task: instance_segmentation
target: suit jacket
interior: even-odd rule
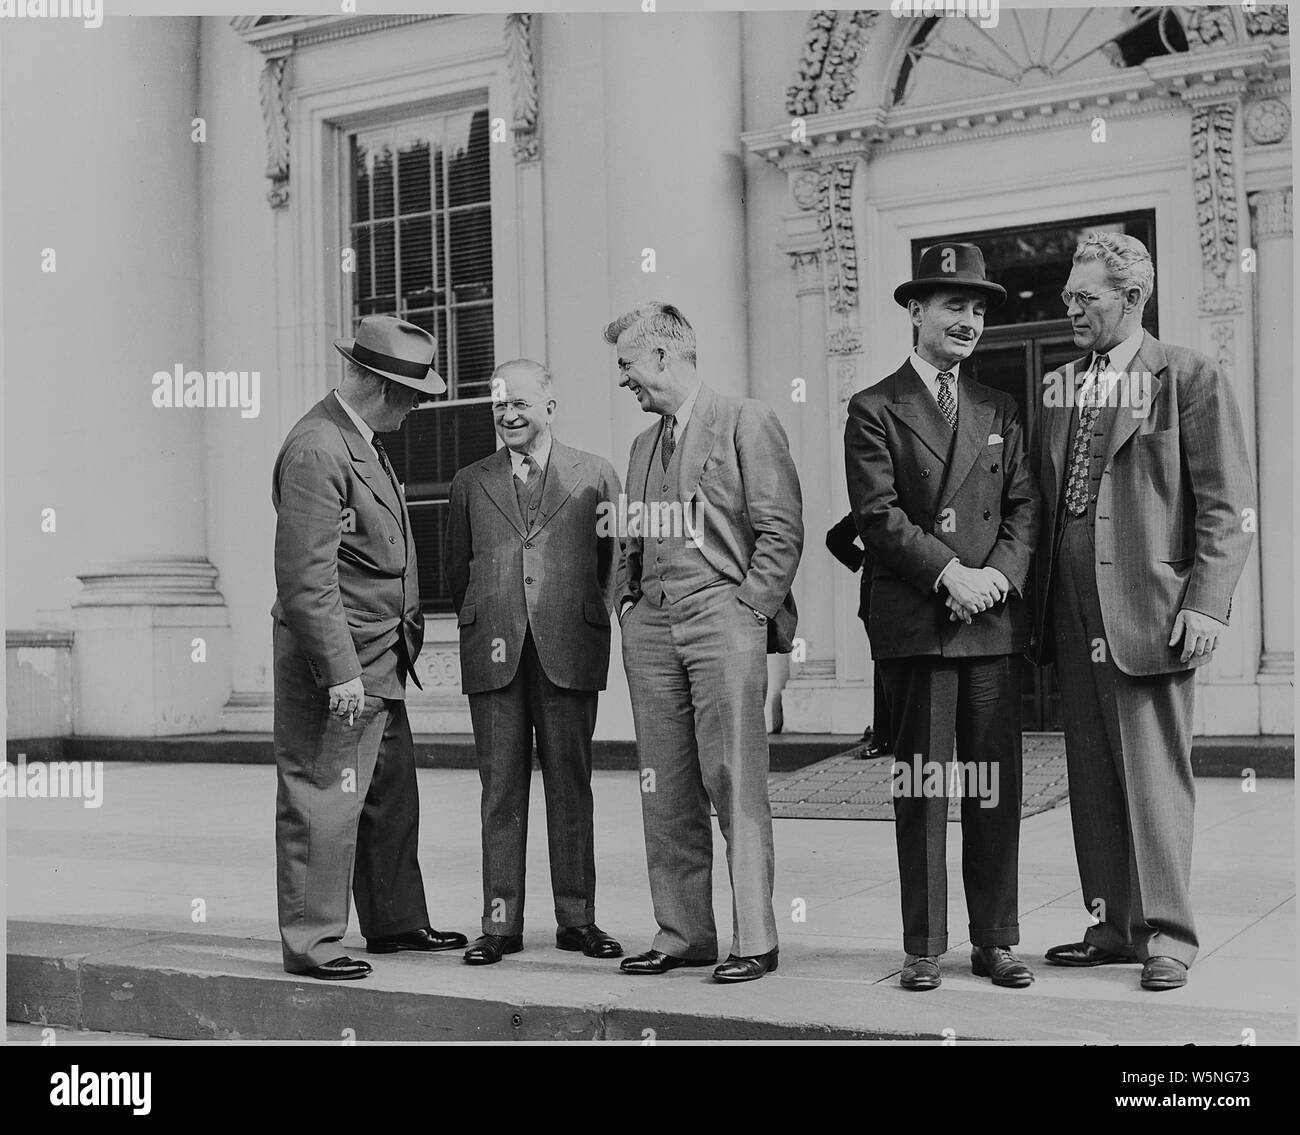
[[[850,571],[861,572],[860,599],[857,615],[865,624],[869,618],[872,566],[871,560],[861,545],[854,516],[851,511],[827,531],[826,546],[833,556]]]
[[[318,687],[329,687],[361,676],[367,693],[387,697],[402,697],[402,676],[407,673],[419,687],[412,668],[423,643],[424,621],[420,612],[416,552],[405,502],[357,428],[331,391],[290,430],[274,465],[272,498],[277,512],[275,559],[277,597],[271,615],[288,626],[297,649],[306,659]]]
[[[963,657],[1021,652],[1029,641],[1029,613],[1024,598],[1038,522],[1038,502],[1025,451],[1018,409],[1011,396],[961,377],[956,438],[910,361],[881,382],[856,394],[849,404],[845,438],[846,467],[850,504],[867,553],[873,559],[869,627],[874,656],[884,659],[928,655]],[[950,621],[943,590],[934,592],[935,579],[954,555],[967,567],[995,566],[1014,589],[1006,602],[974,617],[971,624]]]
[[[768,652],[790,652],[798,616],[791,588],[802,550],[803,530],[800,486],[785,432],[771,408],[756,400],[719,394],[702,383],[680,446],[678,493],[684,506],[699,507],[703,557],[718,573],[739,586],[738,598],[768,617]],[[649,465],[661,426],[657,421],[634,439],[630,454],[627,487],[629,501],[644,501]],[[643,552],[641,535],[624,538],[617,582],[617,609],[621,611],[624,599],[640,600]]]
[[[444,568],[458,619],[463,692],[471,694],[503,688],[513,680],[529,626],[545,673],[554,684],[566,689],[601,690],[606,686],[610,644],[610,610],[619,540],[609,511],[616,508],[621,488],[613,467],[603,458],[553,441],[537,520],[530,533],[520,518],[509,452],[504,446],[489,457],[462,468],[452,482]]]
[[[1096,503],[1095,572],[1107,641],[1116,666],[1131,676],[1183,671],[1207,660],[1180,661],[1181,648],[1166,645],[1179,609],[1197,610],[1227,624],[1232,596],[1254,538],[1243,522],[1244,509],[1255,507],[1254,482],[1236,401],[1222,372],[1212,360],[1197,351],[1165,344],[1146,333],[1129,372],[1150,374],[1150,401],[1136,413],[1121,404],[1115,415]],[[1034,659],[1048,663],[1054,654],[1050,594],[1061,515],[1062,490],[1067,474],[1073,408],[1049,398],[1035,441],[1033,461],[1041,493],[1044,543],[1036,565]],[[1081,376],[1091,362],[1088,355],[1070,365]]]

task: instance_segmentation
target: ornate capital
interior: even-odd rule
[[[1258,192],[1250,195],[1247,201],[1252,209],[1254,238],[1256,242],[1273,237],[1289,236],[1293,235],[1293,224],[1292,207],[1293,189],[1289,187]]]
[[[822,273],[822,254],[816,250],[801,250],[788,253],[790,265],[796,274],[796,295],[800,296],[813,293],[824,292],[825,284]]]
[[[508,13],[505,18],[505,33],[506,55],[512,98],[512,128],[514,137],[513,152],[516,162],[520,164],[539,160],[538,124],[539,97],[532,36],[534,15],[530,13]]]
[[[1227,291],[1229,271],[1235,266],[1238,249],[1236,188],[1234,166],[1234,134],[1236,107],[1235,102],[1200,103],[1193,107],[1191,130],[1191,156],[1197,220],[1207,292]]]
[[[826,343],[827,354],[840,355],[855,354],[861,352],[863,345],[863,336],[860,327],[846,325],[835,329],[828,333]]]
[[[852,214],[852,196],[856,160],[828,163],[822,170],[818,185],[818,221],[822,234],[822,250],[829,270],[830,306],[832,311],[844,313],[857,306],[857,256]]]

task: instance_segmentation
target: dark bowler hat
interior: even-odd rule
[[[997,306],[1005,300],[1006,292],[1003,287],[987,279],[983,255],[979,247],[970,243],[944,242],[925,249],[921,257],[917,277],[898,286],[893,293],[896,302],[905,307],[911,299],[923,297],[927,293],[942,288],[970,289],[985,295],[991,306]]]
[[[432,367],[438,345],[435,337],[416,325],[391,316],[373,315],[362,319],[355,338],[339,338],[333,344],[345,357],[378,376],[389,379],[427,394],[439,394],[447,391],[446,383]]]

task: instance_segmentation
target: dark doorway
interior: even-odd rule
[[[1048,372],[1079,357],[1060,296],[1070,272],[1074,250],[1086,232],[1097,230],[1119,232],[1137,237],[1156,259],[1154,210],[1028,226],[936,236],[912,242],[913,276],[923,251],[940,240],[974,243],[982,249],[989,278],[1007,288],[1007,303],[988,312],[984,334],[972,360],[972,378],[1013,395],[1020,408],[1028,448],[1037,430],[1041,379]],[[1022,724],[1029,731],[1061,731],[1060,694],[1054,667],[1038,668],[1026,662]],[[1154,293],[1145,307],[1144,328],[1157,334],[1156,301]]]

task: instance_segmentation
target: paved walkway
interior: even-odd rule
[[[958,831],[949,846],[951,943],[942,990],[920,996],[897,989],[901,933],[892,824],[778,819],[776,901],[782,946],[780,973],[748,986],[720,988],[698,971],[680,970],[664,979],[626,979],[613,966],[554,951],[540,781],[535,776],[529,860],[530,917],[524,952],[495,967],[473,970],[453,957],[375,959],[376,977],[352,986],[420,989],[465,998],[508,989],[522,996],[632,998],[684,1013],[738,1013],[756,1020],[853,1023],[893,1037],[951,1027],[962,1037],[1239,1043],[1243,1021],[1256,1023],[1259,1043],[1294,1043],[1296,1002],[1294,782],[1261,780],[1252,794],[1230,779],[1199,780],[1193,891],[1203,945],[1187,989],[1158,995],[1140,992],[1136,967],[1071,972],[1043,964],[1045,948],[1080,936],[1086,922],[1077,889],[1068,806],[1042,812],[1024,821],[1021,852],[1022,955],[1038,972],[1031,991],[1002,991],[968,973]],[[274,901],[274,770],[260,765],[106,765],[102,807],[90,810],[75,800],[8,800],[8,920],[170,933],[173,946],[191,936],[216,936],[270,979],[278,953]],[[422,805],[421,857],[434,925],[475,935],[480,899],[478,779],[474,772],[429,770],[418,773]],[[653,930],[635,772],[597,772],[595,779],[599,922],[632,952],[648,947]],[[730,905],[725,869],[715,873],[715,906],[726,953]],[[345,945],[363,949],[354,925]],[[726,862],[715,832],[718,865]]]

